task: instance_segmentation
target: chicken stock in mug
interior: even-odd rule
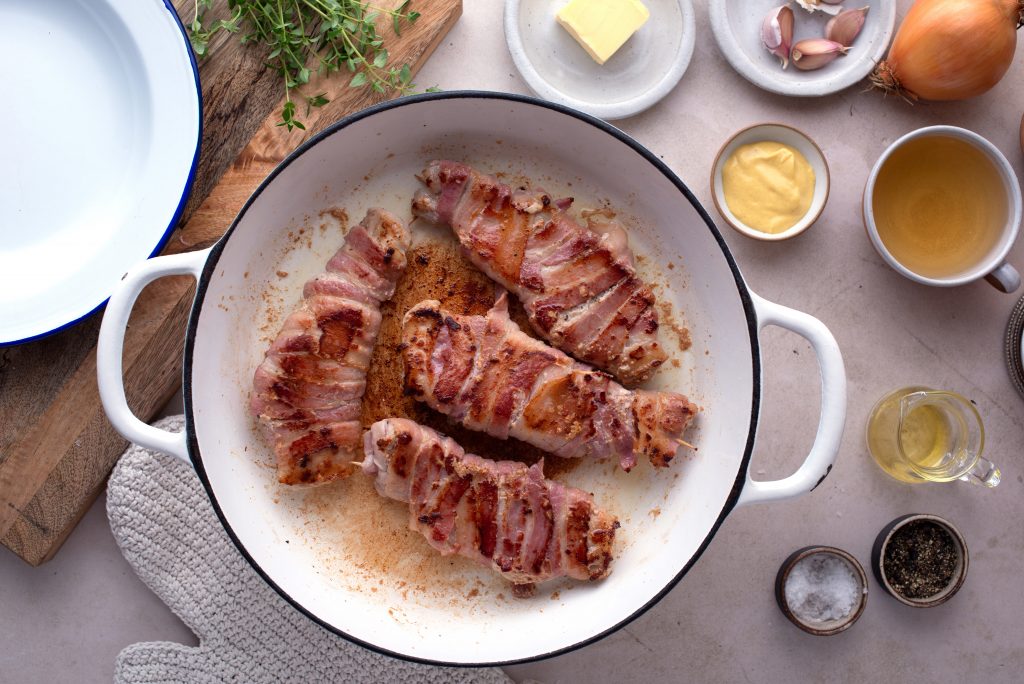
[[[1013,292],[1021,286],[1019,272],[1004,259],[1018,236],[1023,203],[1018,179],[1008,161],[992,143],[972,131],[952,126],[931,126],[914,131],[898,139],[879,158],[869,176],[863,196],[863,215],[868,236],[876,250],[891,267],[911,280],[934,286],[958,286],[983,278],[1002,292]]]

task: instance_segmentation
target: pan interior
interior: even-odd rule
[[[738,478],[744,476],[755,403],[754,361],[748,313],[723,245],[681,190],[640,152],[602,128],[567,113],[528,102],[482,97],[451,97],[400,104],[336,129],[294,158],[255,196],[209,265],[192,325],[189,401],[198,448],[193,455],[225,523],[251,561],[287,597],[325,625],[379,649],[416,659],[467,664],[517,661],[573,647],[623,623],[661,594],[701,551],[734,500]],[[383,206],[407,220],[418,173],[430,158],[458,158],[515,182],[526,176],[556,196],[574,196],[576,210],[611,204],[627,227],[640,270],[657,285],[658,297],[672,304],[674,320],[690,328],[693,346],[684,352],[666,325],[662,336],[674,359],[662,368],[650,386],[685,392],[704,409],[686,438],[698,445],[697,453],[681,451],[669,469],[656,471],[646,462],[627,475],[606,462],[551,469],[550,475],[590,492],[622,521],[612,575],[597,583],[557,581],[542,585],[532,599],[516,599],[500,577],[463,559],[439,557],[408,525],[405,505],[377,497],[368,478],[357,472],[350,480],[313,490],[289,488],[276,484],[272,453],[246,411],[252,373],[284,318],[300,299],[302,284],[319,270],[341,243],[345,213],[354,224],[370,206]],[[447,232],[426,229],[414,223],[415,240],[451,239]]]

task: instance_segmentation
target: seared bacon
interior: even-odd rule
[[[534,329],[548,341],[576,358],[601,368],[630,386],[648,379],[668,357],[657,340],[658,320],[653,292],[636,274],[626,235],[620,225],[593,211],[587,219],[588,227],[582,226],[564,211],[568,202],[554,200],[541,190],[515,190],[461,162],[433,161],[420,176],[428,190],[419,190],[413,200],[413,214],[427,221],[451,225],[468,257],[478,268],[521,299]]]
[[[445,555],[458,554],[496,571],[521,588],[562,576],[580,580],[598,580],[608,575],[615,530],[620,526],[615,517],[595,506],[592,495],[544,478],[541,462],[529,467],[514,461],[494,461],[467,453],[452,439],[405,418],[390,418],[374,423],[364,436],[364,472],[374,477],[378,494],[410,504],[409,528],[421,533],[430,545]]]
[[[277,458],[279,481],[286,484],[319,484],[350,475],[353,469],[350,462],[361,437],[360,404],[366,383],[366,374],[381,320],[380,304],[392,296],[396,282],[405,268],[410,236],[402,221],[382,209],[370,209],[363,221],[348,232],[344,244],[328,263],[325,270],[304,285],[302,305],[286,319],[278,335],[255,372],[250,407],[272,437]]]
[[[425,300],[408,311],[403,322],[403,352],[406,391],[464,426],[502,439],[514,437],[561,457],[617,458],[623,470],[629,471],[643,455],[658,467],[666,467],[675,454],[681,437],[697,409],[685,396],[675,393],[625,389],[608,376],[523,333],[509,317],[504,292],[486,316],[457,316],[442,309],[439,301]]]

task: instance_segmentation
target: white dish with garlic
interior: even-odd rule
[[[838,92],[865,79],[887,51],[895,26],[895,0],[846,0],[834,3],[827,0],[796,0],[786,3],[781,0],[709,0],[709,12],[714,36],[721,52],[736,71],[752,83],[770,92],[794,96],[823,96]],[[838,49],[831,55],[825,41],[830,20],[843,11],[864,10],[863,23],[856,31],[841,31],[850,37],[848,49],[844,55]],[[787,38],[791,49],[777,48],[773,51],[765,44],[773,42],[766,24],[778,18],[782,6],[787,6],[792,12],[792,33]],[[809,56],[793,49],[802,45],[808,47]],[[788,66],[783,67],[782,52],[789,52]],[[834,21],[831,29],[833,38],[840,32]],[[798,67],[794,59],[806,68]]]
[[[574,108],[607,120],[622,119],[642,112],[666,96],[679,82],[691,59],[695,42],[695,19],[691,0],[642,0],[650,14],[649,19],[603,64],[599,64],[555,18],[570,0],[506,0],[504,22],[506,41],[515,65],[531,90],[539,97]]]

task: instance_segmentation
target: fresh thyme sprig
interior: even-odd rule
[[[386,9],[356,0],[227,0],[231,17],[207,22],[206,13],[212,8],[213,0],[195,0],[195,11],[190,27],[191,44],[198,57],[206,55],[209,42],[218,32],[241,33],[241,43],[258,42],[269,48],[267,63],[283,77],[286,99],[278,126],[305,130],[305,125],[297,118],[292,93],[308,83],[312,74],[311,64],[321,75],[345,69],[353,74],[349,83],[350,87],[368,87],[380,94],[395,92],[401,95],[412,93],[415,88],[408,63],[397,66],[389,63],[389,54],[377,29],[377,20],[382,17],[390,17],[395,34],[399,36],[403,25],[414,24],[421,14],[408,8],[412,0],[403,0],[395,9]],[[329,102],[326,93],[302,96],[306,104],[306,113]]]

